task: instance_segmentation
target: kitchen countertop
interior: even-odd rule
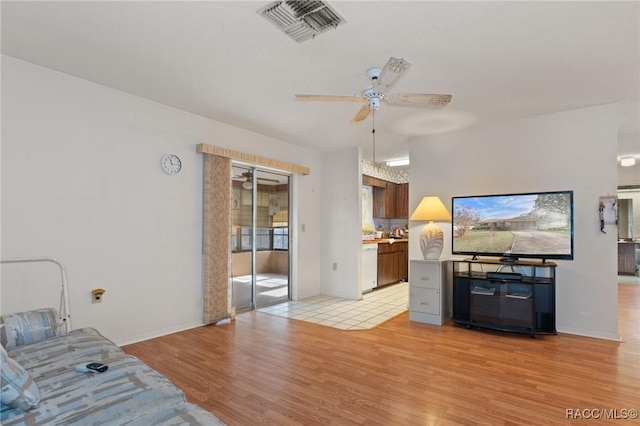
[[[390,239],[386,238],[382,238],[384,239],[363,240],[362,241],[363,244],[370,244],[377,243],[379,244],[390,243]],[[399,242],[408,242],[408,238],[404,238],[400,239],[391,239],[394,243]]]

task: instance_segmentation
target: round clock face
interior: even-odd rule
[[[182,164],[180,159],[177,155],[173,154],[168,154],[163,157],[161,163],[163,169],[166,173],[171,175],[179,173],[182,167]]]

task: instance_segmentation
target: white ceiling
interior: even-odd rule
[[[640,71],[640,2],[533,2],[334,1],[330,3],[348,22],[307,42],[296,43],[255,12],[269,2],[176,1],[160,2],[143,1],[113,2],[1,1],[2,53],[197,114],[296,144],[324,151],[357,146],[363,147],[365,158],[371,158],[371,117],[357,125],[349,123],[361,105],[353,103],[295,101],[294,93],[353,95],[369,84],[365,72],[369,67],[383,67],[390,55],[410,60],[414,67],[395,84],[394,91],[453,94],[453,101],[441,111],[384,104],[375,116],[377,161],[406,155],[411,137],[450,131],[474,125],[616,102],[622,103],[618,153],[640,155],[639,117]]]

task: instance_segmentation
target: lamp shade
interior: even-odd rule
[[[420,221],[429,221],[429,223],[422,228],[420,235],[420,245],[425,260],[435,260],[439,259],[443,249],[444,236],[442,230],[432,221],[438,221],[451,220],[451,215],[438,196],[428,196],[423,198],[416,209],[411,216],[409,220]]]
[[[451,220],[452,217],[450,213],[439,198],[438,196],[426,196],[421,201],[409,219],[409,220],[420,221],[444,221]]]

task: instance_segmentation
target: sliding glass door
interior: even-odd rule
[[[233,165],[231,185],[232,189],[231,271],[236,310],[252,309],[262,306],[285,301],[290,299],[289,212],[289,176],[238,165]]]

